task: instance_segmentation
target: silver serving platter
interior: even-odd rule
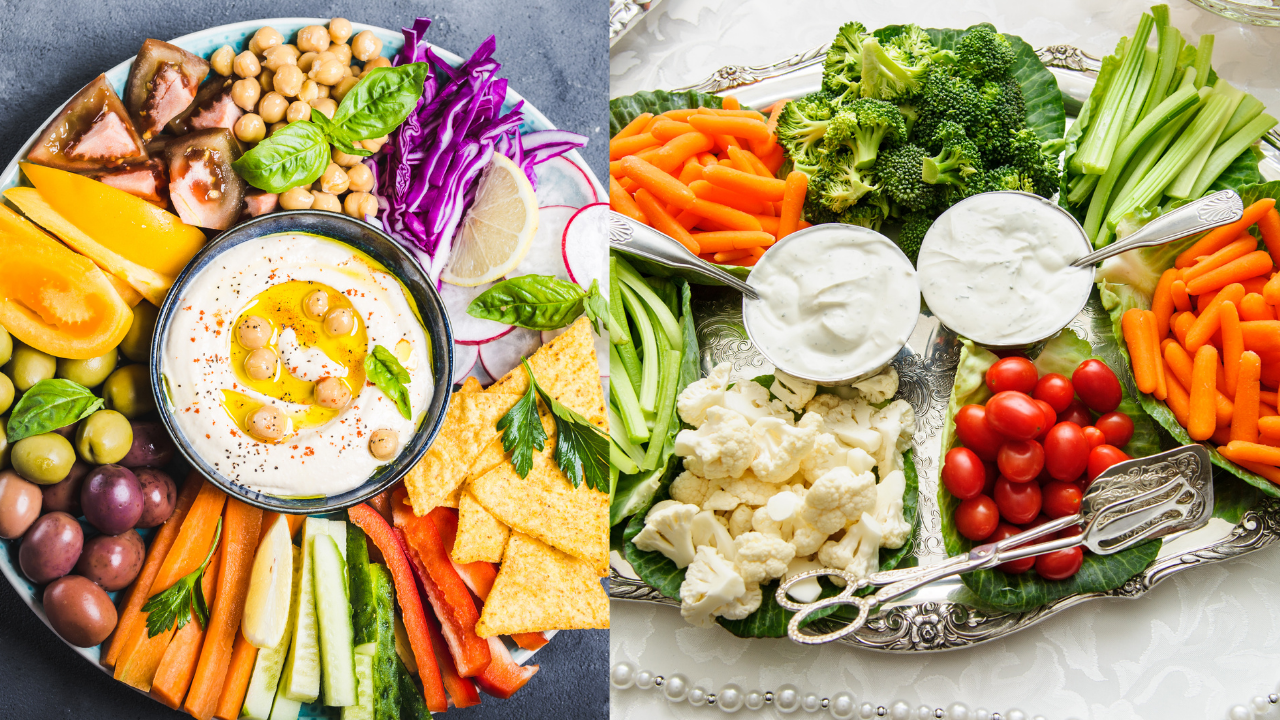
[[[1026,612],[1006,612],[977,607],[959,577],[933,584],[882,608],[862,629],[838,642],[858,647],[890,652],[930,652],[963,648],[1007,636],[1076,605],[1099,598],[1137,598],[1174,573],[1208,563],[1219,562],[1262,549],[1280,538],[1280,500],[1266,498],[1259,507],[1245,512],[1237,525],[1215,518],[1204,529],[1164,539],[1161,551],[1151,566],[1111,592],[1070,595]],[[919,482],[919,525],[913,552],[922,566],[945,560],[937,498],[942,429],[961,347],[956,336],[925,310],[907,346],[893,362],[901,377],[898,395],[912,404],[918,423],[912,441]],[[701,83],[683,88],[714,93],[730,91],[746,105],[764,107],[778,100],[804,95],[819,87],[824,46],[763,67],[724,66]],[[751,378],[768,364],[752,346],[742,325],[740,297],[713,290],[695,293],[693,308],[704,374],[720,362],[732,362],[735,376]],[[1054,74],[1066,100],[1069,121],[1092,88],[1101,61],[1070,45],[1051,45],[1036,52]],[[614,552],[610,578],[610,597],[679,607],[679,601],[664,596],[639,579],[626,561]],[[1093,326],[1110,321],[1095,296],[1068,326],[1099,348]],[[1262,173],[1267,180],[1280,179],[1280,136],[1274,130],[1263,145]],[[1115,349],[1113,355],[1098,351],[1114,367],[1128,367]],[[1130,371],[1119,375],[1131,396],[1137,396]]]
[[[611,47],[627,32],[636,26],[643,18],[661,0],[610,0],[609,11],[609,43]]]

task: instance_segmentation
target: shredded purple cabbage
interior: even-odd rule
[[[488,37],[469,58],[456,69],[440,57],[424,39],[432,20],[418,17],[410,28],[403,28],[405,43],[392,65],[426,61],[431,65],[418,106],[391,135],[383,150],[366,163],[373,169],[383,229],[413,250],[433,279],[438,279],[449,257],[452,242],[465,211],[475,197],[476,181],[496,152],[510,158],[537,188],[536,165],[585,145],[587,137],[558,129],[520,135],[523,100],[505,114],[500,114],[507,94],[507,80],[494,77],[501,66],[492,56],[496,48],[496,37]]]

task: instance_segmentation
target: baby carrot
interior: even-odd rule
[[[689,184],[690,188],[698,198],[723,205],[754,215],[766,215],[772,213],[772,206],[768,203],[751,199],[736,193],[711,184],[704,179],[699,179]]]
[[[729,152],[732,157],[737,152],[750,168],[752,173],[765,177],[772,178],[775,176],[768,169],[761,160],[759,155],[752,150],[737,148],[730,148]]]
[[[651,133],[652,129],[661,121],[664,119],[659,116],[655,116],[650,119],[646,124],[642,130],[642,133]]]
[[[1259,434],[1264,437],[1274,440],[1280,440],[1280,416],[1275,416],[1271,417],[1260,417],[1258,423]]]
[[[1200,256],[1210,255],[1236,239],[1250,227],[1259,221],[1266,213],[1274,208],[1275,200],[1270,198],[1264,198],[1246,208],[1241,219],[1227,225],[1218,227],[1208,232],[1180,255],[1175,262],[1175,267],[1180,268],[1191,267]]]
[[[1158,399],[1162,400],[1167,397],[1167,381],[1160,349],[1160,339],[1157,335],[1157,323],[1155,314],[1151,311],[1143,311],[1141,318],[1141,336],[1143,340],[1146,354],[1152,359],[1156,376],[1156,387],[1152,394]]]
[[[1275,261],[1280,265],[1280,213],[1273,206],[1256,222],[1264,243]]]
[[[1276,316],[1272,307],[1261,294],[1249,293],[1241,300],[1238,310],[1242,321],[1269,320],[1275,320]]]
[[[1244,351],[1242,332],[1240,328],[1240,321],[1235,303],[1225,301],[1220,307],[1220,322],[1222,337],[1222,356],[1225,378],[1226,394],[1232,397],[1236,397],[1237,380],[1240,367],[1241,356]]]
[[[719,116],[699,113],[689,117],[687,122],[701,132],[711,135],[726,135],[751,141],[766,141],[771,137],[771,133],[763,121],[751,118]]]
[[[664,202],[674,205],[682,209],[689,209],[697,199],[691,190],[666,172],[662,171],[646,160],[633,156],[628,156],[622,160],[622,167],[626,176]]]
[[[772,175],[776,175],[779,170],[785,161],[785,151],[781,145],[775,145],[773,151],[769,154],[760,158],[766,168]]]
[[[736,111],[740,109],[740,103],[736,96],[730,95],[722,97],[722,107],[726,110]]]
[[[1203,345],[1218,331],[1220,324],[1220,307],[1222,302],[1229,301],[1236,303],[1243,299],[1244,290],[1242,285],[1235,283],[1223,288],[1204,309],[1187,332],[1184,344],[1189,352],[1196,352]]]
[[[720,164],[727,165],[731,163],[731,161],[726,154],[729,147],[737,146],[741,145],[736,138],[730,135],[722,134],[714,136],[716,146],[720,152]]]
[[[1251,278],[1247,279],[1242,282],[1246,290],[1246,294],[1252,293],[1263,294],[1266,284],[1270,279],[1268,275],[1264,274]]]
[[[714,253],[713,260],[718,263],[726,263],[736,261],[753,255],[750,249],[741,249]]]
[[[610,141],[610,160],[617,160],[636,153],[647,148],[660,145],[661,141],[651,133],[640,134]]]
[[[696,157],[692,157],[686,160],[677,179],[684,184],[689,185],[696,181],[701,181],[702,177],[702,165],[697,162]]]
[[[1156,376],[1155,365],[1158,359],[1150,353],[1142,322],[1143,311],[1137,308],[1131,308],[1122,315],[1122,330],[1130,355],[1136,385],[1139,391],[1152,395],[1156,387]]]
[[[697,108],[683,108],[681,109],[675,109],[663,112],[661,116],[668,119],[683,122],[685,122],[689,116],[696,114],[700,110]]]
[[[1170,343],[1164,347],[1164,355],[1166,366],[1166,382],[1176,380],[1179,385],[1185,389],[1192,385],[1193,369],[1193,360],[1181,346],[1174,343]],[[1218,389],[1214,403],[1216,422],[1217,426],[1225,426],[1229,425],[1233,410],[1233,402]],[[1213,370],[1216,387],[1217,364],[1215,359]]]
[[[650,133],[660,141],[665,143],[681,135],[695,131],[692,125],[685,123],[662,118],[656,123]]]
[[[611,140],[617,140],[626,138],[640,134],[649,121],[654,117],[652,113],[642,113],[629,123],[614,136]]]
[[[1189,422],[1190,402],[1189,396],[1183,386],[1173,375],[1171,369],[1166,366],[1168,378],[1168,396],[1165,401],[1167,405],[1174,415],[1179,424],[1185,428]]]
[[[609,200],[611,209],[627,216],[642,223],[649,224],[648,219],[630,195],[614,177],[610,176]]]
[[[739,192],[755,199],[771,202],[782,201],[785,191],[785,181],[777,179],[760,177],[740,172],[730,168],[721,166],[706,168],[704,172],[705,179],[714,184],[727,189]]]
[[[687,208],[695,214],[707,219],[725,226],[732,230],[753,231],[761,231],[761,225],[752,215],[718,203],[695,198],[693,204]]]
[[[701,165],[707,167],[718,162],[718,158],[709,152],[701,153],[697,156]]]
[[[723,231],[698,233],[694,237],[704,254],[708,252],[714,253],[755,247],[773,245],[774,237],[761,231]]]
[[[1280,273],[1277,273],[1268,280],[1264,286],[1262,294],[1267,303],[1274,306],[1280,303]],[[1276,244],[1280,247],[1280,242]]]
[[[1218,353],[1216,349],[1210,345],[1203,345],[1195,352],[1190,389],[1190,411],[1187,431],[1192,439],[1199,441],[1208,439],[1213,433],[1217,425],[1215,414],[1215,369]]]
[[[1241,322],[1240,326],[1244,347],[1250,350],[1266,352],[1280,351],[1280,321],[1271,320]]]
[[[787,175],[777,236],[780,239],[797,230],[807,190],[808,177],[805,173],[794,170]]]
[[[730,167],[745,173],[753,175],[759,175],[755,167],[746,156],[746,151],[742,148],[738,146],[729,146],[726,152],[730,160]]]
[[[1270,255],[1263,251],[1255,251],[1207,272],[1187,282],[1187,292],[1192,295],[1198,295],[1255,277],[1271,271],[1274,266]]]
[[[778,236],[778,232],[780,221],[779,217],[757,214],[753,215],[761,224],[763,231],[773,235],[777,238],[782,239]]]
[[[1211,255],[1203,257],[1194,265],[1183,270],[1181,276],[1185,283],[1190,284],[1192,280],[1257,250],[1257,241],[1246,232],[1245,235],[1229,244]]]
[[[1240,358],[1237,389],[1231,424],[1231,441],[1257,442],[1259,432],[1260,388],[1259,384],[1261,364],[1259,357],[1254,353],[1245,351]]]
[[[685,133],[674,138],[665,144],[649,161],[659,169],[670,174],[683,165],[687,159],[714,147],[714,141],[709,137],[701,133]]]
[[[1191,310],[1191,303],[1188,295],[1187,295],[1185,282],[1179,278],[1175,278],[1170,285],[1169,290],[1174,307],[1178,310],[1185,312]]]
[[[1263,464],[1253,462],[1232,457],[1223,452],[1224,448],[1219,448],[1219,452],[1229,459],[1247,470],[1261,476],[1275,484],[1280,485],[1280,468]]]
[[[1231,459],[1257,463],[1274,467],[1280,464],[1280,448],[1260,444],[1255,442],[1239,441],[1232,441],[1227,447],[1227,456]]]
[[[769,113],[766,125],[771,132],[775,131],[780,116],[785,106],[792,99],[783,99],[774,103],[767,111]]]
[[[1182,345],[1186,344],[1187,335],[1194,324],[1196,320],[1196,316],[1190,312],[1181,312],[1171,319],[1171,325],[1172,331],[1178,343]]]
[[[642,188],[636,192],[635,200],[640,209],[650,220],[649,224],[657,230],[675,239],[696,255],[700,253],[699,243],[694,240],[687,230],[670,215],[656,198],[647,190]]]
[[[703,107],[698,109],[697,114],[706,114],[730,117],[739,117],[750,118],[764,122],[767,118],[762,112],[754,110],[719,108],[711,108]]]
[[[1170,268],[1162,274],[1153,295],[1152,308],[1157,324],[1157,338],[1161,340],[1168,337],[1170,320],[1175,308],[1171,292],[1171,286],[1176,279],[1178,273],[1176,269]]]

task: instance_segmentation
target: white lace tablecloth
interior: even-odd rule
[[[686,624],[674,608],[626,602],[612,604],[611,658],[662,674],[683,673],[692,683],[714,690],[733,682],[747,690],[775,688],[787,682],[827,698],[842,690],[887,708],[895,699],[942,708],[955,701],[1004,713],[1013,707],[1054,720],[1073,718],[1104,720],[1223,718],[1230,707],[1276,691],[1280,675],[1280,549],[1270,548],[1242,558],[1177,575],[1136,601],[1099,601],[1078,607],[1011,637],[973,648],[936,654],[890,655],[838,646],[807,648],[782,640],[743,640],[720,629],[697,629]],[[856,19],[873,29],[888,24],[913,22],[927,26],[962,28],[985,20],[1036,45],[1073,44],[1098,57],[1110,53],[1149,3],[1132,0],[1089,0],[1053,3],[1024,0],[947,0],[856,2],[829,0],[665,0],[611,49],[611,96],[649,89],[667,89],[699,82],[722,65],[766,65],[829,41],[841,23]],[[1170,0],[1173,23],[1191,39],[1208,32],[1216,35],[1214,65],[1218,73],[1280,111],[1280,30],[1237,25],[1178,0]],[[716,709],[669,704],[657,690],[613,692],[611,706],[614,719],[707,718],[722,714]],[[757,716],[773,717],[777,711],[767,708]]]

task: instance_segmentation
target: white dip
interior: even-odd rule
[[[1042,199],[1022,194],[1001,192],[976,195],[957,204],[943,213],[926,233],[917,263],[922,293],[930,309],[948,328],[982,345],[1018,345],[1042,340],[1064,327],[1079,311],[1093,287],[1093,268],[1073,268],[1069,265],[1088,251],[1079,226],[1064,212]]]
[[[177,425],[197,454],[232,481],[269,494],[310,497],[333,495],[359,486],[386,462],[370,454],[370,433],[384,428],[396,432],[398,454],[412,438],[433,394],[428,337],[399,282],[371,259],[342,243],[310,234],[282,234],[253,239],[222,253],[190,282],[179,299],[164,344],[161,365]],[[282,357],[275,377],[249,385],[235,360],[248,352],[235,340],[235,326],[242,313],[264,317],[272,324],[271,348]],[[364,378],[363,356],[379,344],[396,353],[412,377],[408,386],[410,419],[403,417],[392,400]],[[301,300],[311,288],[296,281],[322,284],[330,290],[331,306],[351,307],[359,316],[352,333],[335,340],[324,335],[320,322],[306,319]],[[278,443],[260,441],[248,435],[232,414],[263,405],[272,404],[289,416],[285,437]],[[326,410],[313,403],[313,382],[320,376],[339,377],[359,385],[350,402],[340,410]],[[412,355],[396,346],[406,340]],[[316,346],[300,344],[310,337]]]
[[[744,321],[753,343],[775,366],[800,378],[823,382],[847,381],[888,363],[903,348],[919,317],[920,295],[914,268],[891,241],[872,230],[846,225],[828,224],[797,232],[768,250],[752,271],[748,282],[760,294],[760,300],[744,300]]]

